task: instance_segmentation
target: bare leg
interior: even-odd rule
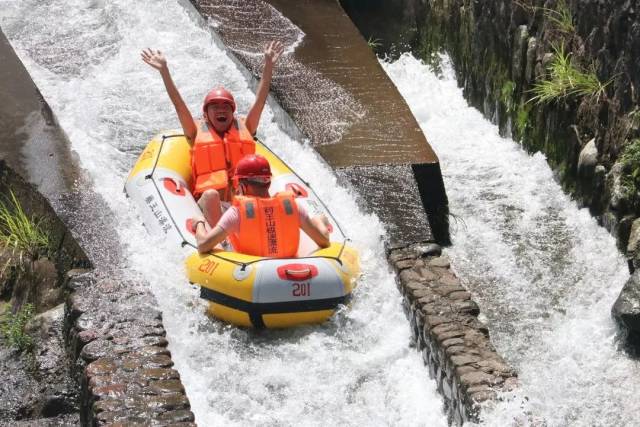
[[[204,192],[198,201],[198,204],[209,226],[208,229],[213,228],[217,223],[222,215],[221,205],[219,191],[211,189]]]

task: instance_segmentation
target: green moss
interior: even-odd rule
[[[630,199],[634,199],[640,187],[640,139],[634,139],[626,145],[621,155],[619,160],[622,164],[623,168],[623,173],[621,177],[621,182],[624,192]]]
[[[511,113],[514,109],[514,105],[513,98],[516,86],[515,82],[510,80],[506,80],[503,84],[500,93],[500,99],[505,108],[508,113]]]
[[[0,318],[1,318],[6,315],[5,314],[9,312],[11,306],[9,302],[5,301],[0,301]]]
[[[437,25],[429,26],[428,30],[422,32],[417,45],[416,52],[419,58],[423,60],[426,64],[430,65],[437,74],[441,73],[442,67],[440,53],[447,50],[444,27],[440,27]]]
[[[526,104],[519,104],[516,112],[515,121],[516,133],[516,137],[520,140],[524,139],[529,123],[529,109],[530,107]]]
[[[559,177],[560,177],[560,181],[565,191],[571,194],[575,194],[577,190],[577,185],[576,176],[574,171],[566,159],[562,161],[561,166]]]

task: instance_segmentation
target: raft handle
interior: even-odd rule
[[[305,269],[295,270],[285,269],[285,272],[287,276],[293,279],[300,280],[305,280],[309,278],[312,274],[310,267]]]

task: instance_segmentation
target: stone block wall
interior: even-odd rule
[[[443,396],[445,409],[451,423],[459,426],[468,421],[478,421],[480,404],[499,398],[499,392],[511,390],[517,386],[517,374],[501,357],[490,342],[488,329],[478,318],[479,308],[453,271],[446,256],[441,255],[440,246],[430,243],[421,243],[390,250],[388,257],[397,274],[397,283],[404,300],[404,308],[410,322],[415,344]]]
[[[69,292],[65,312],[65,334],[73,366],[72,371],[81,387],[80,410],[82,424],[93,426],[112,425],[195,426],[193,414],[178,372],[174,369],[162,320],[162,314],[157,308],[155,299],[144,284],[116,279],[113,274],[103,275],[96,271],[73,270],[68,273],[69,280],[67,285]]]
[[[433,58],[437,51],[450,53],[460,84],[468,101],[499,126],[502,134],[520,141],[527,150],[543,152],[566,190],[587,207],[618,240],[620,250],[626,247],[632,221],[640,215],[639,181],[633,175],[639,164],[624,159],[624,154],[637,151],[640,146],[640,108],[638,95],[640,56],[640,20],[633,2],[606,2],[595,0],[503,0],[488,2],[428,0],[424,3],[421,15],[417,17],[418,35],[415,44],[415,52],[425,59]],[[561,45],[574,67],[594,76],[602,83],[608,83],[604,91],[597,95],[582,95],[558,96],[548,103],[531,102],[536,84],[553,78],[548,69]]]

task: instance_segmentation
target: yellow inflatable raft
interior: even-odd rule
[[[240,326],[280,328],[302,324],[323,322],[333,314],[339,305],[347,303],[359,272],[358,252],[346,244],[348,240],[326,207],[305,182],[263,144],[257,141],[255,151],[269,160],[273,175],[270,192],[293,191],[296,195],[298,204],[303,204],[311,216],[324,212],[330,220],[332,230],[332,245],[322,250],[301,230],[299,250],[296,258],[268,259],[236,253],[230,245],[205,255],[198,255],[190,218],[202,214],[190,192],[191,176],[191,151],[186,138],[178,131],[168,131],[154,137],[141,154],[125,183],[125,191],[138,207],[147,229],[153,235],[161,234],[183,246],[190,246],[195,250],[186,260],[187,274],[190,282],[201,285],[201,297],[209,301],[209,313],[218,318]]]

